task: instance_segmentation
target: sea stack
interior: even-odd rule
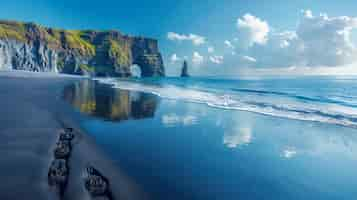
[[[181,77],[189,77],[188,70],[188,65],[186,60],[184,60],[182,69],[181,73]]]

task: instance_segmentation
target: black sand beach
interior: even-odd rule
[[[0,149],[1,153],[0,162],[0,175],[2,184],[0,184],[0,200],[34,199],[38,200],[45,199],[66,199],[71,200],[92,199],[84,185],[83,174],[87,165],[93,166],[103,174],[109,181],[112,199],[145,199],[145,196],[137,185],[133,182],[98,149],[93,139],[84,133],[78,125],[80,114],[74,111],[71,106],[61,99],[63,87],[75,81],[80,81],[81,78],[73,76],[65,76],[46,74],[40,74],[24,72],[0,72],[0,79],[0,137]],[[61,198],[48,183],[48,171],[54,157],[53,152],[59,136],[59,131],[65,127],[72,127],[75,131],[75,137],[72,143],[72,151],[68,161],[69,172],[68,181]]]

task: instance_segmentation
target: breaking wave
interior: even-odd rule
[[[351,102],[335,99],[323,97],[312,97],[280,92],[260,90],[244,89],[213,89],[202,87],[185,87],[174,84],[156,84],[152,83],[127,80],[122,80],[107,78],[99,78],[94,79],[102,83],[111,85],[113,88],[154,94],[163,98],[198,103],[202,103],[215,108],[236,110],[252,112],[272,116],[306,121],[310,121],[333,124],[357,128],[357,105]]]

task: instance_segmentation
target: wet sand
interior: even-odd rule
[[[101,172],[109,180],[112,199],[145,199],[145,195],[140,188],[113,163],[96,145],[94,139],[83,132],[78,122],[82,116],[61,98],[63,87],[76,81],[81,81],[81,77],[22,72],[0,72],[0,150],[1,154],[0,159],[0,199],[4,200],[31,199],[60,199],[77,200],[92,199],[84,185],[83,174],[86,166],[91,165]],[[68,160],[69,173],[67,186],[65,187],[63,196],[59,197],[56,191],[48,183],[48,171],[54,157],[53,152],[59,136],[59,131],[64,127],[73,127],[75,131],[71,154]]]

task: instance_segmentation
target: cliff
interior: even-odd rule
[[[13,69],[42,72],[53,72],[73,74],[84,74],[96,76],[115,76],[124,77],[131,76],[130,67],[135,64],[140,67],[142,76],[164,76],[165,72],[161,55],[158,49],[158,45],[157,40],[148,38],[127,36],[117,31],[74,30],[64,30],[48,28],[32,23],[25,23],[10,21],[0,21],[0,69]]]

